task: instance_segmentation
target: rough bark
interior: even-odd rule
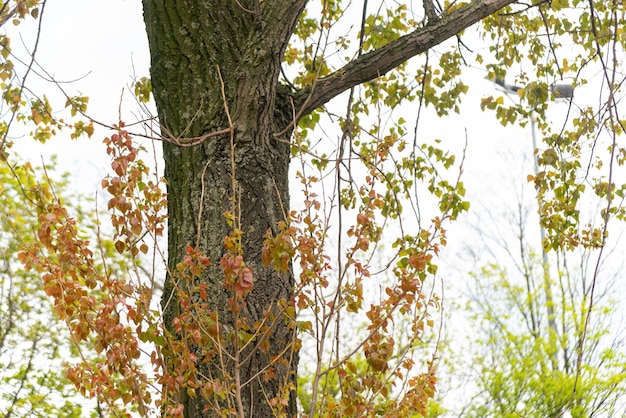
[[[217,265],[224,252],[223,239],[231,230],[222,213],[231,210],[230,196],[236,196],[243,235],[244,261],[254,270],[255,282],[252,292],[246,296],[243,315],[251,320],[261,320],[269,309],[280,316],[279,301],[290,302],[293,294],[293,277],[262,267],[261,256],[263,237],[268,229],[273,229],[289,210],[288,185],[289,148],[287,143],[292,101],[278,84],[280,63],[290,37],[307,0],[238,0],[143,0],[144,15],[151,52],[151,78],[160,122],[166,137],[198,137],[233,126],[234,162],[230,135],[215,136],[193,147],[184,147],[164,140],[165,175],[168,183],[168,267],[171,272],[183,258],[186,245],[198,246],[214,264],[199,280],[209,285],[209,309],[216,311],[226,330],[234,328],[228,305],[229,295],[223,285],[224,277]],[[302,116],[354,85],[374,78],[413,56],[439,43],[506,5],[513,0],[486,0],[475,2],[379,50],[365,55],[329,77],[294,95]],[[293,339],[293,325],[279,317],[268,338],[270,345],[268,354],[258,351],[241,368],[241,381],[246,383],[242,393],[243,415],[255,417],[274,416],[266,400],[274,397],[285,382],[295,382],[296,356],[283,351]],[[172,321],[179,313],[176,297],[176,278],[167,274],[162,304],[165,323],[173,334]],[[180,398],[187,417],[215,416],[214,411],[205,411],[206,402],[199,396],[192,398],[182,393]],[[287,361],[275,367],[276,378],[265,381],[254,377],[280,352]],[[217,362],[209,361],[199,366],[203,374],[219,378],[223,371]],[[296,413],[295,395],[292,390],[288,411],[291,415]],[[237,186],[233,192],[231,178],[233,161]],[[226,373],[232,375],[233,361],[226,361]],[[204,354],[203,347],[193,347],[201,360]],[[284,132],[287,136],[275,139],[275,132]],[[223,96],[231,119],[227,118]]]

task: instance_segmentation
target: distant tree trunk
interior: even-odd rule
[[[164,136],[197,137],[229,127],[219,74],[222,78],[225,98],[234,128],[234,159],[237,187],[235,191],[243,235],[244,262],[254,270],[254,288],[245,298],[246,308],[242,315],[253,321],[262,321],[266,310],[271,307],[275,313],[281,312],[280,303],[291,300],[293,293],[293,277],[263,267],[261,260],[263,238],[268,229],[274,229],[289,211],[288,180],[289,148],[284,138],[277,140],[273,134],[284,129],[287,123],[284,116],[291,113],[288,100],[276,104],[278,75],[285,46],[305,2],[292,2],[289,19],[273,22],[278,28],[268,28],[255,14],[243,11],[234,0],[192,1],[144,0],[144,15],[151,52],[151,75],[154,95]],[[210,138],[197,145],[187,147],[164,141],[165,174],[168,184],[168,265],[170,273],[184,257],[187,244],[195,247],[199,233],[199,247],[214,264],[201,280],[209,285],[210,308],[216,311],[226,330],[234,329],[219,261],[224,251],[223,240],[231,231],[223,214],[231,210],[232,182],[230,133]],[[263,417],[274,416],[266,400],[273,398],[286,381],[294,383],[297,358],[287,351],[284,362],[274,366],[275,379],[265,381],[256,374],[292,342],[294,329],[278,316],[268,340],[271,346],[266,354],[258,350],[242,368],[241,382],[250,382],[242,388],[243,410],[246,416]],[[168,274],[162,301],[166,324],[172,332],[172,320],[178,313],[174,290],[175,280]],[[214,416],[214,412],[203,412],[205,403],[200,396],[181,400],[187,417]],[[209,362],[202,371],[206,376],[221,377],[220,364]],[[296,414],[295,394],[292,390],[288,413]],[[233,363],[229,361],[226,368],[231,376]]]

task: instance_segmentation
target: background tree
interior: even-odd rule
[[[621,395],[625,384],[623,374],[624,362],[623,343],[615,338],[615,321],[611,321],[611,314],[615,314],[615,304],[599,304],[586,336],[582,340],[585,313],[585,299],[591,289],[571,289],[571,285],[576,283],[585,284],[581,271],[565,271],[555,283],[555,300],[558,329],[555,345],[551,338],[552,331],[547,325],[546,305],[539,289],[534,288],[529,295],[526,285],[536,286],[537,277],[527,277],[528,283],[511,283],[511,273],[496,266],[486,266],[479,274],[476,282],[489,283],[502,290],[500,295],[482,288],[483,293],[473,304],[474,319],[486,332],[478,337],[471,367],[475,370],[478,393],[467,406],[464,415],[477,417],[526,416],[560,417],[567,413],[573,417],[618,416],[625,410]],[[580,375],[576,376],[576,361],[579,348],[584,352],[580,366]],[[572,391],[576,378],[577,390]],[[541,267],[537,259],[534,265]],[[586,345],[579,347],[581,340]],[[526,320],[537,320],[535,324]],[[541,271],[535,267],[535,274]],[[521,307],[519,301],[526,301]]]
[[[621,396],[626,382],[623,373],[625,359],[617,301],[613,296],[620,278],[619,262],[611,257],[606,258],[600,273],[604,289],[596,293],[594,314],[585,335],[585,324],[592,283],[590,269],[593,264],[594,252],[590,250],[558,251],[551,254],[554,265],[549,265],[550,299],[546,298],[544,264],[540,251],[535,251],[529,240],[532,223],[528,221],[528,206],[520,201],[517,213],[502,217],[495,215],[493,210],[482,212],[492,214],[489,222],[498,223],[505,219],[505,223],[489,232],[479,232],[487,249],[472,248],[476,266],[471,275],[474,280],[469,286],[469,299],[466,310],[469,315],[470,366],[466,370],[456,367],[457,382],[465,382],[466,403],[452,408],[448,413],[452,416],[488,417],[519,416],[573,417],[620,416],[626,407]],[[517,221],[516,230],[511,230],[508,221]],[[582,355],[581,363],[577,364],[579,351]],[[579,389],[573,391],[574,383]],[[455,402],[446,402],[451,407]]]

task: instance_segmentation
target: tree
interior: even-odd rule
[[[455,416],[485,417],[520,416],[560,417],[567,413],[573,417],[620,416],[624,409],[622,394],[626,383],[623,372],[626,359],[620,329],[616,326],[617,302],[611,295],[619,280],[619,265],[607,258],[600,273],[604,290],[596,289],[595,314],[586,331],[585,324],[592,283],[590,272],[595,252],[586,248],[573,251],[558,250],[552,255],[555,266],[544,266],[544,259],[529,243],[529,230],[533,225],[528,220],[528,211],[520,200],[517,213],[505,216],[500,235],[482,231],[483,240],[491,250],[474,251],[478,267],[471,273],[470,294],[466,309],[473,332],[469,333],[471,360],[468,369],[452,372],[467,376],[458,380],[475,389],[470,399],[450,412]],[[546,294],[544,279],[554,291]],[[509,221],[516,222],[515,231],[510,230]],[[497,216],[491,216],[491,222],[498,223]],[[575,383],[579,390],[572,391]],[[578,360],[579,351],[583,357]]]
[[[441,301],[426,285],[437,273],[436,259],[446,242],[446,226],[469,208],[459,176],[450,178],[447,169],[462,171],[462,165],[434,140],[410,139],[406,119],[386,114],[411,101],[429,107],[437,118],[459,110],[459,99],[468,89],[459,79],[464,60],[462,31],[483,19],[483,39],[490,52],[474,57],[494,80],[528,63],[539,80],[528,84],[529,72],[518,71],[515,77],[529,86],[518,93],[529,102],[547,142],[540,159],[547,170],[532,178],[540,192],[542,221],[549,232],[549,248],[582,245],[604,247],[609,218],[624,215],[616,200],[625,190],[613,182],[613,165],[622,162],[616,138],[622,131],[615,95],[619,86],[615,53],[621,49],[622,5],[574,1],[515,5],[512,0],[478,0],[465,4],[424,2],[423,20],[413,16],[405,4],[372,13],[365,1],[356,47],[347,36],[329,37],[345,18],[349,5],[333,1],[309,2],[199,0],[180,2],[144,0],[144,16],[151,53],[151,78],[139,78],[133,87],[141,103],[153,92],[159,123],[152,136],[163,142],[167,188],[167,269],[160,311],[151,306],[155,282],[95,268],[94,253],[58,200],[48,200],[39,219],[38,240],[19,255],[27,268],[41,273],[58,315],[67,322],[76,345],[91,346],[107,359],[99,364],[76,364],[67,373],[81,391],[114,406],[126,406],[148,415],[153,401],[152,381],[139,363],[145,343],[161,389],[156,400],[165,416],[294,416],[297,412],[296,379],[299,351],[309,336],[315,352],[308,415],[424,415],[436,388],[436,343],[428,357],[416,365],[415,355]],[[111,197],[108,202],[115,249],[136,266],[164,230],[164,197],[159,179],[151,176],[129,126],[121,121],[106,126],[114,132],[105,139],[112,172],[101,182]],[[21,79],[15,80],[8,39],[4,37],[3,98],[16,119],[35,126],[33,137],[45,141],[62,129],[76,137],[92,134],[97,120],[87,114],[88,97],[63,93],[72,122],[59,118],[44,97],[30,96]],[[569,76],[583,84],[582,74],[594,59],[599,59],[609,94],[601,113],[584,110],[567,132],[551,134],[544,112],[551,97],[545,85]],[[607,204],[599,226],[579,229],[577,205],[585,185],[579,180],[582,136],[596,145],[599,126],[608,127],[613,142],[607,166],[593,165],[600,175],[593,183],[597,197]],[[322,119],[338,122],[339,132],[334,148],[320,149],[309,135]],[[3,4],[4,21],[38,15],[37,1],[24,0]],[[505,124],[529,112],[503,105],[501,98],[485,98],[482,107],[495,110]],[[441,53],[425,55],[421,68],[412,68],[407,60],[457,36],[457,43]],[[301,162],[293,175],[301,188],[302,201],[289,199],[290,160]],[[346,116],[337,116],[329,102],[346,92]],[[362,323],[363,332],[344,338],[346,324]],[[578,48],[563,62],[564,47],[558,41],[572,41]],[[337,231],[335,252],[327,248],[333,226]],[[392,254],[381,257],[384,239],[391,242]],[[3,125],[3,148],[11,123]]]
[[[527,292],[524,284],[510,279],[511,273],[496,266],[486,266],[477,281],[489,282],[501,292],[490,295],[488,302],[481,298],[474,303],[475,323],[484,325],[484,333],[476,336],[472,367],[475,371],[478,393],[465,407],[464,414],[471,417],[532,416],[558,417],[568,413],[573,417],[618,416],[623,413],[622,393],[625,385],[623,374],[624,363],[623,342],[611,339],[613,334],[611,315],[617,313],[613,303],[598,304],[597,312],[586,336],[582,340],[586,304],[582,303],[590,289],[572,289],[567,286],[586,283],[580,272],[564,273],[556,282],[555,304],[557,308],[558,332],[555,336],[546,324],[545,301],[537,289]],[[579,376],[576,376],[576,359],[579,348],[584,353]],[[527,302],[528,311],[520,311],[519,300]],[[537,323],[524,322],[532,316],[540,314]],[[536,285],[536,277],[527,277],[531,286]],[[572,390],[577,379],[577,391]],[[579,346],[579,341],[584,341],[584,347]]]
[[[225,367],[228,371],[241,369],[237,382],[251,382],[242,393],[237,413],[242,416],[253,410],[257,417],[272,416],[271,405],[265,401],[281,397],[281,382],[291,382],[288,409],[290,415],[296,412],[294,377],[298,356],[283,353],[285,346],[294,345],[293,309],[294,279],[291,273],[278,271],[262,261],[263,242],[268,231],[279,235],[278,223],[288,222],[289,204],[288,168],[290,159],[289,138],[295,123],[343,92],[361,83],[376,79],[419,53],[424,52],[512,2],[507,0],[477,2],[447,10],[442,16],[430,16],[427,24],[412,32],[353,60],[341,68],[317,80],[315,64],[311,65],[300,87],[293,89],[279,81],[282,61],[295,31],[318,26],[302,16],[308,1],[295,1],[287,7],[280,1],[257,2],[203,1],[170,3],[144,0],[144,14],[152,56],[151,81],[163,132],[167,133],[164,143],[165,175],[168,182],[168,270],[172,272],[181,260],[187,245],[194,246],[208,257],[241,272],[235,280],[245,280],[247,267],[254,271],[254,283],[241,311],[233,310],[223,286],[222,273],[216,264],[198,279],[208,286],[209,306],[224,323],[232,323],[239,315],[253,322],[288,313],[285,321],[276,321],[265,337],[269,344],[266,354],[257,350],[243,368],[236,357]],[[173,321],[180,313],[175,297],[175,278],[170,274],[166,281],[163,306],[166,324],[173,331]],[[189,416],[201,415],[206,403],[199,397],[180,400]],[[256,377],[276,355],[289,359],[273,369],[275,377],[266,381]],[[340,4],[328,3],[321,25],[330,24],[336,17]],[[205,373],[211,376],[222,376],[225,370],[209,363]],[[232,239],[230,254],[224,254],[223,237]],[[312,56],[323,72],[322,56]],[[185,148],[184,142],[198,144]],[[236,337],[233,351],[238,350]]]

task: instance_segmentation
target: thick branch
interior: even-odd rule
[[[333,98],[352,87],[368,81],[386,73],[414,56],[426,51],[432,47],[439,44],[493,13],[508,5],[516,2],[516,0],[476,0],[442,17],[441,19],[387,44],[383,47],[361,56],[327,77],[318,80],[313,87],[307,87],[296,94],[295,102],[299,118],[322,106]]]

